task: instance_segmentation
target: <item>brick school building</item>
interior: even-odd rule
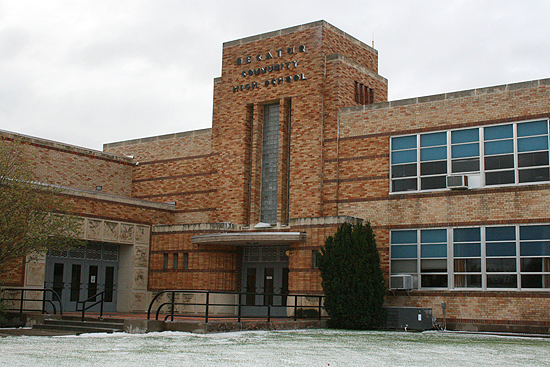
[[[374,230],[387,284],[386,305],[431,307],[438,318],[443,317],[443,302],[448,323],[464,329],[550,326],[550,175],[549,152],[550,78],[388,102],[388,80],[378,74],[378,51],[324,21],[319,21],[224,43],[221,77],[214,79],[212,128],[106,144],[101,152],[3,131],[4,144],[19,137],[28,142],[38,165],[37,179],[64,187],[64,194],[74,205],[76,215],[81,216],[86,247],[62,253],[50,253],[37,261],[17,263],[6,284],[13,286],[45,286],[60,290],[69,310],[76,300],[102,288],[114,288],[110,308],[117,311],[144,311],[155,292],[167,289],[322,294],[320,274],[315,259],[327,236],[332,235],[341,223],[369,221]]]

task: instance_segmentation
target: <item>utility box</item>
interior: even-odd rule
[[[387,307],[386,310],[387,314],[386,321],[386,328],[391,329],[411,330],[420,331],[429,330],[433,329],[432,314],[432,308],[406,307]]]

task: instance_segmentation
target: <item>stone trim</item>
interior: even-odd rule
[[[19,140],[32,146],[80,156],[107,161],[116,162],[120,164],[134,166],[135,164],[132,158],[113,154],[63,143],[53,141],[34,137],[2,130],[0,130],[0,140],[14,141]]]
[[[489,87],[453,92],[435,95],[410,98],[406,99],[384,102],[366,105],[342,108],[340,112],[362,112],[368,110],[375,110],[396,107],[401,107],[411,105],[436,101],[449,100],[460,98],[480,96],[515,91],[515,90],[542,87],[550,85],[550,77],[549,79],[545,79],[529,81]]]

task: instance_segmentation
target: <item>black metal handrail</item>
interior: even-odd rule
[[[112,291],[110,290],[105,290],[103,291],[98,293],[92,296],[85,300],[77,302],[76,310],[79,311],[79,304],[82,304],[82,321],[84,321],[85,317],[85,311],[99,304],[100,304],[100,313],[99,317],[103,317],[103,312],[105,299],[105,295],[106,293]],[[86,307],[86,302],[93,302],[92,304]],[[95,301],[97,297],[101,297],[99,301]]]
[[[3,309],[9,311],[19,311],[19,313],[23,313],[25,311],[36,311],[36,309],[30,308],[24,308],[25,302],[35,302],[42,301],[42,307],[41,311],[43,314],[48,312],[46,309],[46,305],[50,305],[53,309],[53,314],[57,314],[57,310],[54,301],[59,305],[59,311],[61,316],[63,313],[63,309],[60,296],[57,292],[50,288],[2,288],[2,297],[0,297],[0,302],[7,301],[14,301],[19,302],[19,308],[7,309]],[[30,298],[25,298],[25,292],[42,292],[42,298],[41,300]],[[16,298],[7,298],[4,296],[7,292],[20,292]],[[51,293],[52,297],[51,300],[46,298],[46,293]]]
[[[238,307],[237,315],[231,316],[216,316],[221,318],[237,317],[239,323],[243,318],[250,319],[267,319],[268,323],[273,318],[291,318],[295,321],[298,319],[308,318],[304,310],[316,309],[318,319],[322,320],[323,303],[324,295],[298,294],[264,293],[238,292],[204,291],[201,290],[167,290],[158,292],[149,304],[147,315],[147,319],[151,319],[154,304],[164,295],[170,295],[170,301],[159,304],[155,312],[155,320],[159,320],[160,313],[165,307],[169,306],[169,312],[164,316],[164,321],[170,318],[173,322],[175,316],[182,317],[203,318],[205,323],[208,323],[210,318],[216,318],[210,315],[211,308],[216,307]],[[259,296],[273,300],[276,296],[282,299],[294,298],[294,305],[290,306],[283,304],[277,305],[268,303],[266,304],[256,304],[250,305],[242,302],[243,298],[246,300],[246,296]],[[175,302],[176,294],[205,294],[205,300],[203,303],[187,302]],[[204,306],[204,315],[175,313],[176,306]],[[238,301],[234,303],[210,303],[211,294],[236,295]],[[267,311],[267,315],[259,316],[242,316],[242,307],[248,307],[265,308]],[[302,305],[298,306],[298,298],[313,297],[319,300],[316,306]],[[272,309],[293,309],[293,315],[289,316],[272,316]],[[298,316],[298,310],[302,310],[302,317]]]

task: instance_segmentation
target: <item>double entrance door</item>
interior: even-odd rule
[[[286,316],[286,309],[288,289],[288,279],[289,273],[287,251],[289,247],[271,246],[251,246],[244,248],[243,253],[242,272],[242,292],[246,293],[241,300],[244,305],[241,312],[243,316],[266,316],[270,306],[270,316]]]
[[[48,253],[46,261],[46,278],[45,287],[52,289],[60,296],[64,311],[78,311],[82,309],[82,304],[77,306],[78,302],[88,300],[86,306],[98,301],[103,297],[104,303],[103,307],[104,311],[116,311],[116,286],[118,275],[118,256],[119,250],[118,245],[114,245],[99,243],[88,243],[87,246],[75,248],[68,251]],[[99,311],[99,304],[89,309],[89,311]]]

